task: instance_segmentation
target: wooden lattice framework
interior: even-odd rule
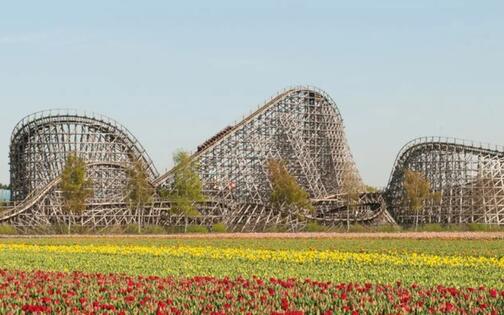
[[[437,192],[441,197],[440,202],[427,202],[419,214],[419,223],[463,224],[468,223],[476,223],[504,225],[504,147],[485,144],[476,143],[465,140],[434,137],[417,139],[404,146],[397,158],[388,185],[386,197],[390,211],[398,223],[411,225],[417,216],[405,206],[404,198],[403,179],[405,170],[409,169],[420,172],[425,175],[431,186],[433,192]]]
[[[420,223],[467,223],[504,224],[504,148],[472,143],[455,139],[427,138],[418,139],[406,145],[398,156],[385,193],[360,193],[358,204],[349,216],[342,189],[343,173],[349,170],[358,181],[363,186],[347,142],[341,115],[334,101],[325,92],[309,87],[297,87],[282,91],[241,121],[225,128],[199,146],[191,158],[198,162],[200,175],[208,200],[195,205],[203,216],[191,218],[171,213],[172,203],[155,195],[152,202],[138,213],[129,208],[125,200],[128,167],[139,161],[146,171],[153,188],[170,188],[173,180],[173,169],[160,176],[142,146],[128,130],[113,120],[100,115],[61,111],[40,112],[26,117],[13,130],[10,150],[12,195],[15,203],[0,213],[0,220],[21,227],[33,227],[55,223],[80,225],[94,228],[130,224],[151,224],[177,226],[190,224],[211,225],[222,221],[233,231],[259,231],[275,225],[283,225],[288,230],[299,230],[306,222],[306,218],[327,225],[345,225],[348,219],[355,223],[370,224],[384,222],[413,223],[414,215],[404,207],[402,182],[404,170],[409,169],[422,172],[430,182],[433,190],[442,196],[440,204],[428,203],[420,213]],[[87,162],[89,177],[93,179],[95,193],[82,216],[62,212],[59,178],[65,160],[69,153],[75,153]],[[271,185],[267,177],[266,163],[270,158],[284,161],[288,170],[309,194],[316,209],[314,213],[286,206],[274,207],[270,205]]]
[[[266,226],[284,224],[292,228],[304,224],[298,220],[300,212],[303,216],[330,225],[346,223],[346,207],[341,204],[341,189],[344,171],[350,169],[359,184],[363,186],[346,139],[342,117],[334,101],[324,91],[307,87],[296,87],[282,92],[272,98],[243,120],[233,126],[229,126],[199,146],[197,151],[192,157],[200,166],[200,175],[207,195],[216,196],[225,200],[235,210],[228,214],[224,222],[240,231],[261,229]],[[269,159],[276,159],[285,162],[288,170],[308,193],[315,203],[316,210],[315,214],[309,214],[303,209],[273,209],[269,206],[271,187],[266,166]],[[355,223],[367,223],[383,220],[384,206],[381,197],[371,194],[364,194],[360,205],[352,219]],[[173,175],[171,171],[156,179],[155,185],[170,187]]]

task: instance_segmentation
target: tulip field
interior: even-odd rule
[[[8,238],[0,240],[0,314],[44,313],[57,314],[404,314],[504,314],[504,239],[457,240],[375,239],[343,239],[333,238],[283,239],[279,238],[251,239],[206,238],[193,239],[146,238]]]

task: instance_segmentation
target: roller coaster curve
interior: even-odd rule
[[[504,147],[452,138],[432,137],[417,138],[405,145],[398,155],[391,174],[386,193],[386,198],[390,212],[400,224],[412,224],[413,220],[418,218],[420,223],[478,223],[504,225]],[[425,175],[429,182],[432,190],[439,193],[441,197],[439,202],[427,203],[419,213],[413,213],[407,209],[402,201],[403,189],[403,176],[406,169],[417,171]]]

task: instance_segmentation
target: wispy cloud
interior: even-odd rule
[[[0,34],[0,45],[7,45],[28,44],[36,44],[44,41],[48,39],[49,37],[47,33],[20,33],[16,34]]]

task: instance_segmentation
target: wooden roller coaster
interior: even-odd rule
[[[203,215],[192,218],[172,212],[173,205],[156,194],[142,210],[131,210],[126,201],[128,176],[127,170],[135,163],[140,163],[153,187],[169,189],[174,179],[173,169],[160,175],[143,147],[127,129],[112,119],[100,115],[64,110],[44,111],[27,116],[15,126],[11,139],[10,154],[12,202],[0,212],[0,222],[8,223],[21,229],[31,229],[50,224],[74,224],[96,229],[113,225],[148,224],[179,226],[190,224],[209,225],[223,222],[231,231],[261,231],[275,225],[283,225],[289,230],[299,230],[310,220],[326,225],[344,225],[349,221],[361,224],[398,223],[410,224],[412,217],[402,202],[402,176],[406,168],[424,172],[432,184],[433,189],[442,193],[443,199],[441,205],[428,207],[422,212],[422,222],[458,223],[477,222],[492,224],[504,224],[504,150],[499,147],[484,147],[478,144],[444,139],[421,139],[408,144],[398,156],[386,191],[375,193],[362,192],[350,216],[345,200],[343,188],[344,173],[350,171],[362,187],[364,187],[346,140],[342,117],[334,101],[325,92],[309,87],[296,87],[282,91],[241,121],[222,130],[199,146],[190,159],[198,162],[200,175],[207,201],[194,204]],[[94,196],[87,201],[86,211],[79,215],[63,212],[60,176],[68,154],[76,154],[87,162],[87,172],[93,183]],[[272,206],[270,202],[271,187],[265,163],[272,158],[284,161],[289,172],[308,193],[315,208],[314,213],[282,206]]]

